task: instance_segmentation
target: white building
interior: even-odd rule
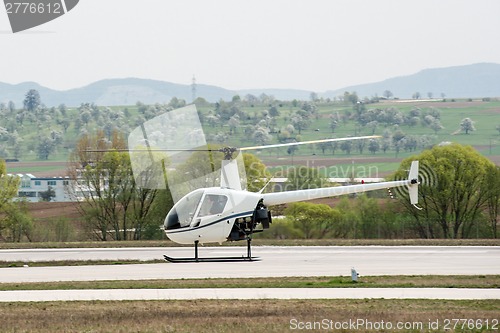
[[[48,178],[36,177],[31,174],[16,174],[20,179],[18,194],[18,198],[22,198],[30,202],[37,202],[42,200],[42,192],[47,192],[51,188],[56,195],[50,200],[54,202],[65,202],[72,201],[68,193],[68,187],[70,184],[70,179],[67,177],[58,177]]]

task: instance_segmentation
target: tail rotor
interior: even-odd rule
[[[393,189],[396,195],[400,197],[404,197],[408,195],[410,198],[410,203],[416,208],[420,210],[423,209],[417,206],[418,202],[418,189],[419,185],[424,186],[435,186],[437,181],[437,176],[432,168],[425,164],[419,165],[418,161],[413,161],[411,165],[407,180],[409,181],[408,186],[404,187],[398,187]],[[395,179],[398,180],[404,180],[402,179]]]

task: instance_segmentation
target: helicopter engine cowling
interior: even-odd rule
[[[259,224],[258,223],[262,224],[263,229],[269,229],[270,225],[271,221],[272,223],[271,212],[265,207],[260,207],[262,208],[257,208],[254,213],[254,216],[255,224]]]
[[[228,238],[228,240],[233,241],[244,240],[248,238],[252,233],[261,232],[266,229],[270,228],[270,223],[272,222],[271,213],[267,208],[262,202],[262,199],[258,203],[251,216],[244,217],[236,219]]]
[[[271,213],[264,204],[262,198],[258,203],[254,211],[252,218],[254,223],[253,224],[254,229],[256,227],[260,224],[262,227],[262,229],[269,229],[270,223],[272,223]]]

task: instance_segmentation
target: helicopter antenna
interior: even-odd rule
[[[268,185],[272,182],[272,178],[270,179],[269,180],[266,184],[265,184],[263,188],[256,193],[262,193]]]

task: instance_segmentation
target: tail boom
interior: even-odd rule
[[[265,205],[272,205],[295,202],[311,200],[320,198],[337,196],[358,193],[401,186],[410,185],[410,180],[401,180],[399,181],[393,181],[369,184],[364,184],[344,186],[333,187],[314,189],[301,190],[285,192],[272,193],[262,194]]]
[[[404,180],[382,182],[378,183],[353,185],[333,187],[301,190],[273,193],[262,194],[263,201],[265,205],[272,205],[317,199],[327,197],[331,197],[350,194],[366,192],[370,191],[395,187],[405,186],[409,189],[410,203],[419,209],[417,205],[418,203],[418,173],[419,165],[418,161],[413,161],[408,175],[408,179]]]

